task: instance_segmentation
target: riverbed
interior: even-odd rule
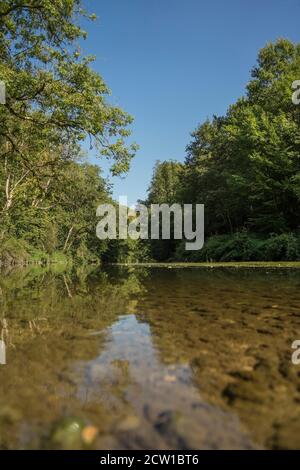
[[[300,448],[300,366],[292,363],[292,343],[300,337],[300,270],[289,266],[223,267],[193,267],[128,266],[73,270],[69,272],[39,268],[14,270],[0,275],[0,339],[5,346],[5,358],[0,365],[0,449],[271,449]]]

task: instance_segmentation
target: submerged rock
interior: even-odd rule
[[[123,432],[129,431],[137,429],[140,425],[140,421],[139,418],[133,415],[127,417],[117,425],[117,430]]]
[[[82,447],[82,432],[85,426],[84,422],[78,418],[68,417],[59,422],[52,433],[51,440],[55,448],[60,448],[68,450],[77,449]]]
[[[82,442],[88,446],[89,446],[93,444],[95,440],[98,435],[99,431],[95,426],[89,425],[84,427],[81,433]]]

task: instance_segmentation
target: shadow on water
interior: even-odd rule
[[[299,422],[300,400],[299,368],[291,363],[291,343],[299,337],[300,323],[300,274],[292,271],[182,269],[178,270],[137,268],[82,270],[75,272],[55,272],[38,268],[11,272],[0,276],[0,339],[5,350],[5,361],[0,362],[0,448],[95,448],[99,449],[140,448],[183,449],[206,448],[294,448],[300,446]]]

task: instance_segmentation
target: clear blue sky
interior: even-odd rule
[[[145,196],[156,160],[175,159],[184,160],[186,146],[190,139],[190,133],[203,121],[214,114],[224,114],[228,106],[243,94],[250,75],[250,70],[256,61],[258,50],[268,42],[281,37],[300,42],[300,0],[84,0],[88,10],[97,14],[97,22],[83,25],[90,35],[84,46],[84,52],[97,56],[94,66],[112,90],[112,101],[134,116],[133,138],[141,147],[132,164],[132,168],[126,179],[113,178],[115,196],[128,195],[130,204]],[[94,160],[92,151],[89,159]]]

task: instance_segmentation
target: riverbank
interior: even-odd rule
[[[0,332],[6,348],[6,365],[0,365],[0,449],[87,449],[85,428],[92,430],[89,449],[116,448],[222,449],[227,448],[291,449],[299,447],[299,367],[292,362],[293,344],[300,330],[299,303],[299,271],[291,269],[160,269],[135,268],[107,269],[104,265],[89,272],[86,266],[67,272],[52,272],[57,265],[15,270],[9,275],[0,276],[1,305]]]
[[[272,269],[279,268],[300,269],[300,261],[288,262],[281,262],[271,261],[269,262],[217,262],[213,263],[201,262],[180,262],[162,263],[158,262],[140,263],[111,263],[109,264],[115,266],[138,267],[163,268],[173,269],[178,268],[229,268],[244,269],[251,268],[268,268]]]
[[[56,265],[68,267],[75,265],[96,265],[100,264],[100,259],[95,257],[89,252],[83,253],[81,256],[77,253],[66,253],[62,250],[57,250],[50,253],[44,250],[35,248],[23,240],[17,240],[12,238],[1,242],[0,247],[0,268],[39,266],[45,266]]]
[[[62,251],[56,251],[51,253],[35,248],[23,240],[9,239],[1,243],[0,250],[0,267],[26,267],[32,265],[44,266],[51,265],[61,265],[65,266],[80,265],[96,265],[101,264],[101,260],[90,253],[85,253],[85,256],[72,256],[72,254],[67,254]],[[300,269],[300,261],[229,261],[207,262],[197,262],[193,261],[187,262],[174,261],[168,262],[161,262],[149,261],[147,262],[118,262],[114,263],[108,262],[104,264],[112,266],[163,268],[173,269],[178,268],[232,268],[255,269],[253,268],[268,269],[284,268],[293,269]]]
[[[0,267],[7,267],[14,266],[25,267],[31,265],[39,265],[62,264],[67,265],[72,264],[72,258],[60,251],[56,251],[50,254],[40,250],[36,249],[25,242],[13,239],[10,239],[2,242],[0,249]]]

